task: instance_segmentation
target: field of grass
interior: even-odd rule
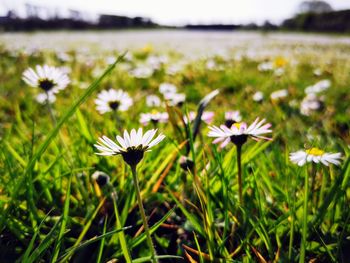
[[[350,177],[350,133],[350,43],[343,41],[302,42],[302,38],[282,41],[261,38],[259,44],[248,38],[241,46],[211,46],[211,50],[217,51],[194,56],[193,48],[186,52],[175,46],[166,51],[150,44],[133,47],[105,48],[99,50],[98,42],[89,50],[77,38],[75,47],[66,48],[20,47],[13,37],[7,36],[7,41],[0,50],[0,262],[293,262],[349,262],[350,254]],[[137,198],[138,193],[130,167],[120,155],[101,156],[94,145],[103,134],[118,143],[114,136],[141,126],[144,131],[156,128],[167,137],[145,154],[136,169],[142,201],[157,257],[152,257]],[[240,156],[237,145],[230,143],[222,149],[209,135],[209,126],[224,124],[226,111],[239,111],[243,122],[250,124],[258,117],[271,124],[272,133],[263,134],[272,139],[256,141],[249,138],[242,146]],[[37,95],[43,90],[31,87],[22,79],[23,71],[44,64],[55,66],[68,75],[70,82],[67,87],[55,94],[55,102],[37,101]],[[133,102],[125,112],[116,108],[102,115],[96,108],[95,100],[101,90],[120,89],[128,93]],[[290,153],[317,148],[330,153],[341,153],[340,165],[309,162],[300,167],[290,160]],[[169,94],[161,93],[158,87],[165,83],[176,85],[178,93],[185,94],[186,98],[182,103],[172,103]],[[164,122],[140,123],[141,113],[166,112],[168,117]],[[157,106],[149,106],[146,102],[148,95],[157,95],[162,102]],[[203,101],[203,97],[218,89],[219,94]],[[240,191],[238,174],[242,177],[242,197]],[[60,41],[64,43],[64,34],[60,33]],[[42,37],[43,45],[49,40]],[[97,170],[108,175],[98,175]]]

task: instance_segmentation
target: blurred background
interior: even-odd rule
[[[291,31],[350,33],[350,0],[308,1],[293,0],[289,1],[269,0],[265,1],[255,0],[240,1],[232,0],[201,1],[193,0],[164,1],[158,0],[143,1],[137,0],[122,1],[104,0],[94,1],[74,0],[0,0],[0,31],[64,30],[92,30],[145,28],[150,29],[175,29],[198,30],[224,30],[228,31],[237,30]]]

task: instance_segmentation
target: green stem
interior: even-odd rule
[[[317,207],[317,203],[316,201],[317,195],[315,187],[316,181],[316,174],[317,174],[315,165],[312,165],[311,178],[310,198],[312,207],[316,208]],[[312,212],[314,212],[313,210]]]
[[[67,150],[66,153],[68,157],[69,158],[65,158],[65,156],[63,156],[64,159],[70,167],[72,170],[73,168],[73,158],[70,151],[65,143],[62,135],[60,131],[59,134],[59,136],[61,141],[62,147],[66,149]],[[48,92],[45,92],[47,97],[46,102],[46,103],[50,116],[53,126],[53,128],[55,128],[57,124],[57,121],[55,116],[53,112],[53,110],[49,101],[49,96]]]
[[[51,105],[49,101],[49,94],[46,90],[45,95],[46,93],[46,103],[50,116],[52,122],[54,127],[56,126],[57,122],[57,121],[53,113],[53,111]]]
[[[243,195],[242,178],[242,174],[241,157],[241,152],[242,146],[240,145],[236,145],[237,155],[237,160],[238,174],[238,178],[239,196],[239,202],[242,207],[243,205]]]
[[[292,184],[292,198],[291,203],[292,201],[291,210],[291,217],[290,236],[289,245],[288,256],[289,262],[292,262],[292,252],[294,240],[294,236],[295,220],[295,211],[296,195],[295,190],[296,192],[295,180],[292,179],[294,178],[289,178],[289,182],[290,180]]]
[[[307,238],[307,234],[308,222],[307,218],[308,214],[308,200],[309,192],[308,194],[309,188],[309,174],[307,170],[306,172],[304,185],[305,183],[304,190],[304,198],[303,217],[302,237],[300,256],[300,258],[299,263],[304,263],[305,261],[305,257]],[[313,169],[312,168],[313,172],[317,170]]]
[[[133,179],[136,190],[136,194],[139,208],[141,215],[147,239],[147,242],[150,249],[151,255],[151,261],[154,263],[158,263],[158,261],[156,257],[156,254],[152,240],[145,213],[142,202],[142,198],[141,197],[139,184],[136,169],[136,165],[132,166],[130,166],[132,171]]]

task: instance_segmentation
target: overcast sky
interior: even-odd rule
[[[0,0],[0,9],[5,10],[12,7],[23,7],[27,2],[43,6],[48,6],[62,8],[72,8],[95,13],[104,13],[134,16],[143,16],[151,18],[156,22],[163,24],[174,24],[179,25],[187,23],[237,23],[262,22],[268,19],[269,21],[278,22],[293,15],[296,11],[297,7],[301,0]],[[329,0],[328,2],[335,9],[350,9],[350,0]]]

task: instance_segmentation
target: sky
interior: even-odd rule
[[[23,8],[24,3],[30,3],[48,7],[66,9],[70,8],[92,13],[102,13],[133,16],[141,16],[148,17],[159,24],[180,25],[188,23],[247,23],[254,22],[261,23],[267,20],[278,23],[289,17],[294,15],[301,0],[169,0],[99,0],[0,0],[0,12],[9,8]],[[327,2],[335,9],[350,9],[350,0],[328,0]]]

